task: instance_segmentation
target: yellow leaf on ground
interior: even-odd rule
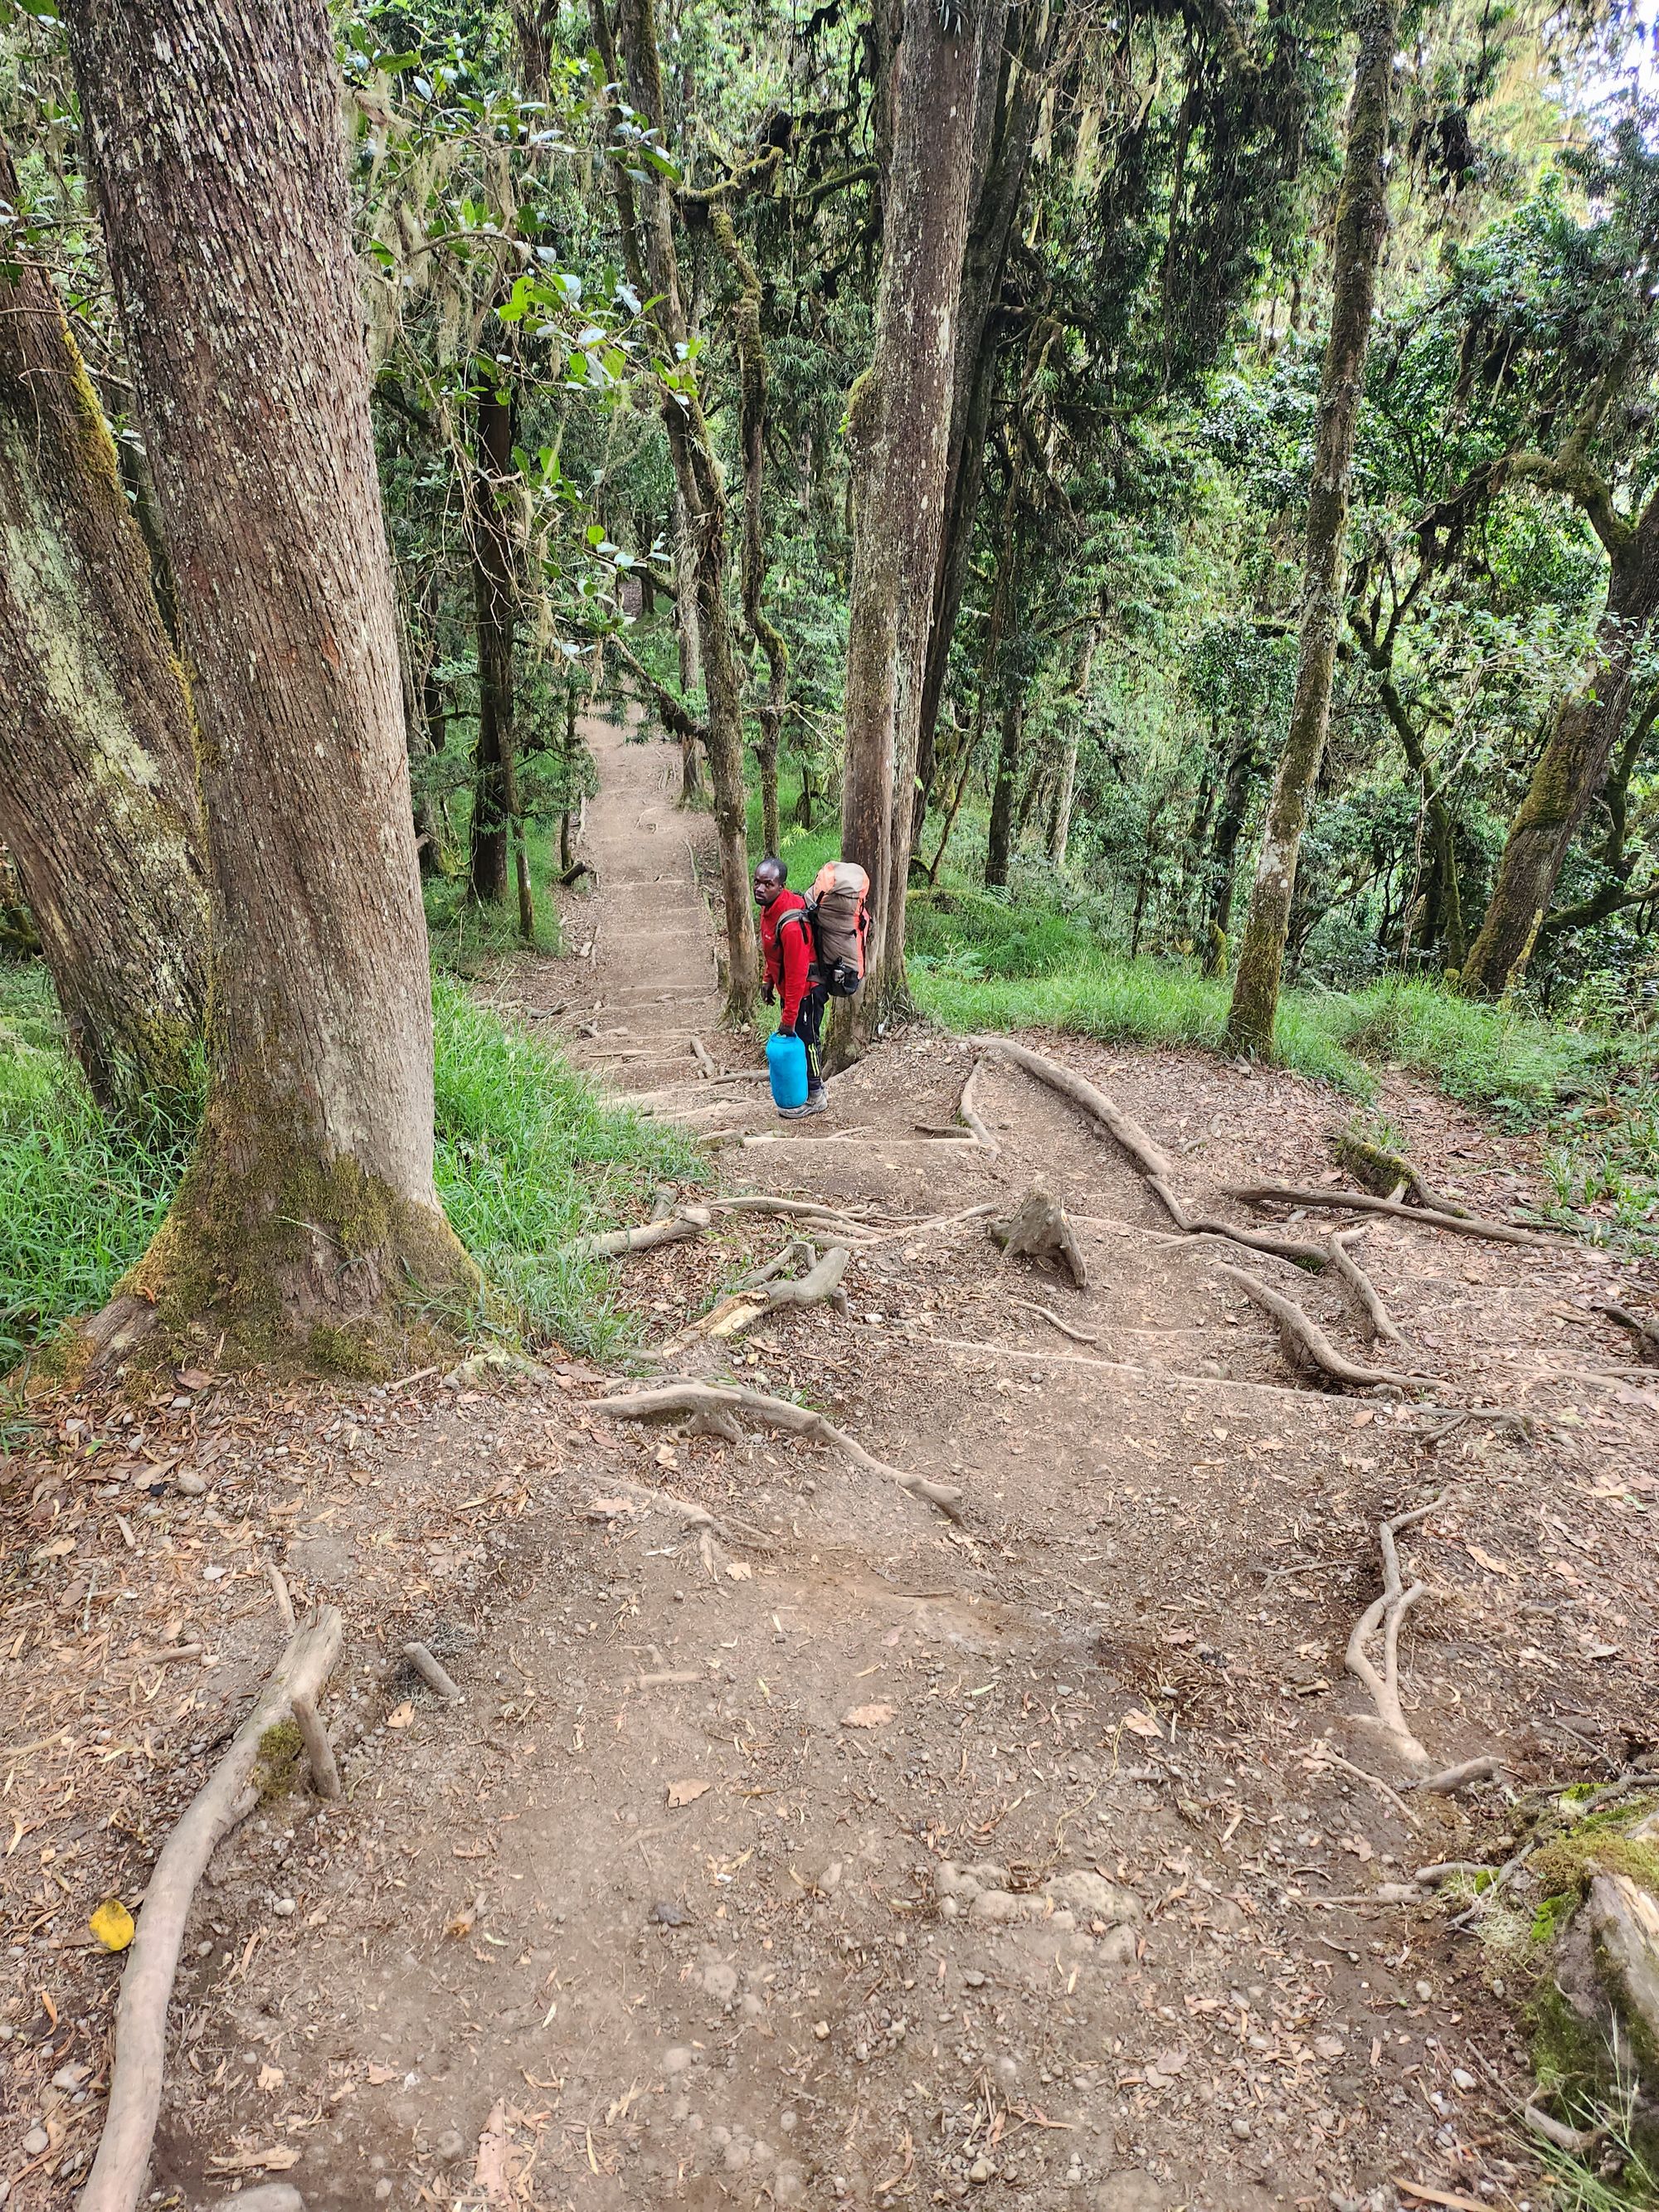
[[[136,1929],[132,1916],[118,1899],[112,1898],[100,1905],[90,1917],[89,1924],[92,1932],[108,1951],[118,1954],[132,1942]]]
[[[753,1569],[749,1563],[738,1561],[727,1562],[726,1571],[729,1578],[734,1581],[745,1581],[752,1578]]]
[[[387,1717],[386,1724],[389,1729],[399,1729],[408,1727],[413,1719],[414,1711],[412,1701],[405,1700],[392,1711]]]
[[[1515,1571],[1510,1564],[1494,1557],[1474,1542],[1468,1542],[1466,1547],[1470,1555],[1480,1566],[1490,1571],[1506,1576],[1511,1575]]]
[[[667,1806],[672,1809],[683,1808],[690,1804],[709,1791],[714,1784],[706,1779],[687,1778],[671,1783],[667,1787],[666,1798]]]
[[[1122,1726],[1136,1735],[1147,1739],[1161,1739],[1163,1732],[1156,1719],[1149,1714],[1132,1709],[1123,1717]]]
[[[375,2063],[369,2063],[367,2071],[367,2077],[369,2086],[383,2086],[396,2078],[397,2069]]]
[[[860,1729],[875,1729],[890,1722],[894,1716],[894,1709],[890,1704],[876,1703],[853,1708],[842,1717],[842,1725]]]

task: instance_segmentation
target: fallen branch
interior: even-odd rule
[[[1557,1240],[1548,1235],[1482,1217],[1447,1213],[1365,1193],[1267,1184],[1230,1186],[1224,1194],[1249,1205],[1277,1204],[1312,1210],[1368,1211],[1456,1234],[1517,1244],[1555,1249]]]
[[[714,1079],[720,1073],[716,1064],[698,1036],[693,1035],[690,1041],[691,1053],[698,1066],[701,1074],[706,1079]]]
[[[428,1685],[447,1704],[461,1702],[462,1693],[459,1686],[424,1644],[418,1641],[410,1641],[402,1645],[402,1655]]]
[[[290,1636],[295,1632],[296,1623],[295,1610],[287,1583],[280,1570],[273,1562],[265,1561],[264,1569],[284,1631]]]
[[[1074,1328],[1046,1304],[1022,1298],[1014,1298],[1010,1303],[1038,1314],[1061,1334],[1072,1340],[1089,1346],[1097,1346],[1101,1340],[1098,1335]]]
[[[1439,1497],[1379,1524],[1379,1539],[1384,1568],[1384,1590],[1353,1626],[1345,1656],[1345,1668],[1366,1686],[1375,1706],[1376,1722],[1402,1758],[1412,1765],[1426,1765],[1430,1755],[1406,1723],[1399,1697],[1398,1638],[1405,1617],[1426,1593],[1426,1585],[1419,1579],[1406,1589],[1402,1583],[1395,1539],[1401,1531],[1424,1520],[1440,1502]],[[1365,1646],[1380,1627],[1383,1635],[1383,1664],[1380,1672],[1369,1656]]]
[[[615,1419],[646,1419],[660,1414],[696,1413],[707,1408],[746,1413],[764,1424],[830,1444],[861,1468],[887,1477],[909,1493],[925,1500],[953,1520],[959,1519],[960,1491],[879,1461],[821,1414],[786,1400],[739,1388],[728,1388],[683,1378],[672,1380],[630,1395],[587,1400],[588,1407]]]
[[[1346,1241],[1364,1234],[1363,1228],[1333,1233],[1325,1244],[1333,1266],[1354,1292],[1368,1322],[1373,1337],[1396,1342],[1402,1341],[1401,1334],[1370,1276],[1348,1253]]]
[[[272,1675],[225,1753],[167,1839],[153,1869],[123,1977],[117,2008],[109,2097],[99,2149],[79,2203],[82,2212],[133,2212],[146,2179],[163,2085],[167,2009],[195,1888],[217,1844],[259,1799],[253,1777],[267,1734],[293,1714],[296,1699],[315,1703],[334,1671],[343,1644],[343,1621],[338,1610],[325,1606],[307,1626],[291,1637]]]
[[[1297,1355],[1346,1388],[1371,1388],[1386,1385],[1411,1389],[1419,1388],[1425,1379],[1389,1370],[1364,1367],[1349,1359],[1334,1346],[1316,1323],[1291,1301],[1247,1272],[1219,1262],[1215,1272],[1233,1283],[1278,1322],[1286,1357],[1295,1364]]]
[[[1542,2112],[1529,2100],[1522,2108],[1521,2118],[1524,2124],[1545,2140],[1571,2155],[1581,2157],[1595,2149],[1607,2136],[1606,2128],[1577,2129]]]

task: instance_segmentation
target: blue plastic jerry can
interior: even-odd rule
[[[766,1049],[773,1102],[781,1110],[798,1109],[807,1097],[807,1063],[805,1046],[798,1036],[778,1031],[769,1038]]]

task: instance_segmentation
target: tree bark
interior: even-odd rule
[[[1006,888],[1008,883],[1013,842],[1013,817],[1020,740],[1024,726],[1024,693],[1018,678],[1005,655],[1002,672],[1003,691],[999,745],[988,828],[985,882],[988,887]]]
[[[760,325],[762,292],[758,275],[738,240],[730,209],[722,200],[710,207],[711,225],[722,252],[741,286],[734,313],[739,386],[739,434],[744,473],[743,533],[741,551],[742,599],[745,623],[767,659],[768,690],[758,711],[758,749],[764,853],[776,856],[780,837],[778,783],[781,732],[787,703],[789,658],[787,643],[763,604],[768,564],[764,519],[764,465],[769,370]]]
[[[855,491],[855,535],[846,690],[847,763],[842,807],[842,850],[869,872],[872,887],[868,975],[839,1043],[842,1055],[859,1050],[903,992],[905,904],[923,696],[947,489],[959,311],[978,114],[997,77],[1006,0],[978,0],[955,31],[928,0],[907,0],[892,69],[890,152],[884,177],[883,254],[873,361],[853,388],[848,418]]]
[[[988,83],[980,103],[975,195],[965,246],[953,378],[944,520],[921,703],[913,849],[918,849],[933,778],[936,734],[950,653],[968,574],[975,518],[978,511],[997,358],[1005,337],[1006,319],[998,309],[1066,0],[1039,0],[1039,4],[1018,11],[1018,38],[997,58],[994,98]]]
[[[1237,848],[1249,810],[1250,793],[1257,764],[1254,738],[1247,738],[1237,750],[1228,765],[1212,848],[1212,887],[1206,927],[1202,972],[1208,977],[1224,977],[1227,970],[1229,939],[1236,883]]]
[[[198,1146],[166,1222],[118,1301],[137,1326],[224,1327],[245,1356],[292,1347],[325,1365],[367,1358],[410,1279],[424,1292],[471,1282],[474,1273],[441,1214],[433,1180],[432,1011],[401,710],[392,588],[376,476],[357,267],[351,250],[334,43],[323,0],[76,0],[65,11],[94,183],[163,521],[173,552],[200,739],[210,888],[213,963],[207,1109]],[[125,1318],[100,1334],[107,1350],[124,1340]]]
[[[1316,416],[1315,462],[1310,486],[1297,672],[1286,740],[1272,793],[1230,1012],[1227,1039],[1235,1050],[1271,1057],[1301,838],[1323,757],[1328,730],[1334,656],[1343,608],[1352,451],[1369,343],[1378,262],[1387,228],[1385,168],[1397,26],[1396,0],[1358,0],[1356,21],[1359,39],[1343,179],[1336,212],[1332,309]]]
[[[745,1019],[755,1004],[758,979],[747,844],[742,696],[731,617],[726,597],[727,508],[721,468],[696,390],[686,386],[685,351],[689,332],[673,233],[672,201],[663,179],[653,170],[639,186],[639,253],[648,283],[659,372],[664,380],[662,409],[690,559],[692,590],[682,597],[694,607],[707,705],[706,747],[720,849],[728,1009],[734,1017]],[[635,108],[660,131],[665,113],[653,0],[617,0],[617,27]],[[591,0],[596,15],[604,15],[603,0]]]
[[[1510,826],[1486,915],[1462,970],[1463,988],[1473,995],[1498,998],[1520,981],[1546,921],[1557,878],[1573,836],[1607,778],[1608,766],[1626,721],[1637,661],[1659,602],[1659,492],[1650,495],[1639,520],[1613,550],[1606,611],[1599,626],[1591,672],[1587,681],[1561,701],[1525,798]]]
[[[183,684],[153,593],[147,548],[124,497],[113,442],[47,273],[14,244],[0,272],[0,837],[11,853],[76,1054],[99,1103],[127,1117],[179,1106],[191,1092],[207,995],[207,902],[191,723]],[[9,155],[0,147],[0,196],[15,207],[18,191]]]
[[[492,367],[482,362],[474,371],[482,380],[476,396],[477,467],[471,527],[479,714],[472,795],[469,880],[471,896],[480,903],[498,904],[507,896],[509,842],[512,832],[515,695],[514,629],[517,595],[515,550],[501,501],[513,473],[513,402],[497,388]]]

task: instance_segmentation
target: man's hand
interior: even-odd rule
[[[763,1003],[769,1006],[775,1002],[776,995],[775,989],[769,979],[763,984],[762,995]]]
[[[795,1023],[793,1019],[787,1018],[781,1020],[779,1026],[781,1034],[793,1036],[795,1033]]]

